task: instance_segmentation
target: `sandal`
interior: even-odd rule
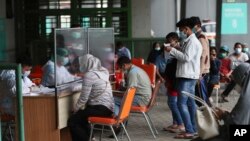
[[[179,139],[193,139],[194,137],[194,135],[185,133],[181,134],[179,134],[174,137],[174,138]]]
[[[174,133],[185,133],[185,128],[176,128],[174,129],[175,128],[171,129],[170,128],[169,132]]]
[[[167,127],[163,127],[163,131],[169,131],[173,129],[177,129],[179,127],[175,125],[171,125]]]

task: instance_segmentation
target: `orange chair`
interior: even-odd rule
[[[123,123],[127,121],[130,113],[130,111],[134,97],[136,89],[131,87],[132,88],[128,88],[123,97],[119,113],[120,114],[116,117],[89,117],[88,120],[91,126],[90,141],[93,133],[94,126],[96,125],[109,126],[116,140],[117,141],[118,141],[118,139],[114,131],[113,126],[119,126],[119,124],[121,124],[127,136],[129,141],[131,141],[131,140]],[[102,130],[103,132],[103,127]]]
[[[146,106],[132,106],[131,111],[131,112],[135,113],[139,113],[143,114],[144,117],[147,123],[154,138],[156,138],[156,134],[158,134],[158,133],[155,127],[152,122],[148,113],[153,106],[154,106],[156,99],[157,94],[161,83],[160,81],[155,82],[156,78],[156,66],[153,64],[144,64],[139,66],[141,68],[147,73],[150,79],[152,88],[153,90],[151,98],[149,104]]]
[[[155,87],[153,89],[152,96],[148,105],[144,106],[132,106],[131,108],[131,112],[134,113],[138,113],[143,115],[147,123],[154,138],[156,138],[156,134],[158,134],[158,132],[153,124],[153,123],[148,113],[149,113],[149,112],[155,104],[156,103],[156,99],[160,85],[161,85],[161,81],[157,81]]]
[[[132,58],[131,61],[131,63],[137,66],[139,66],[143,64],[144,64],[144,59],[142,58]]]

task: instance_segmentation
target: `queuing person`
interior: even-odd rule
[[[163,130],[173,132],[180,132],[185,130],[183,123],[183,122],[179,109],[178,110],[177,99],[178,93],[176,87],[176,74],[177,59],[172,56],[169,54],[168,54],[169,56],[166,67],[165,72],[165,76],[167,92],[168,100],[167,102],[172,114],[172,118],[173,120],[172,125],[168,126],[163,128]],[[179,38],[177,33],[173,32],[170,32],[166,37],[167,44],[168,43],[170,43],[170,46],[175,48],[180,49],[179,44]]]
[[[1,91],[0,96],[0,109],[3,111],[0,111],[6,114],[15,115],[15,109],[14,104],[13,97],[16,93],[16,79],[15,70],[0,70],[0,87]],[[20,63],[22,68],[22,93],[28,93],[31,91],[31,87],[36,85],[28,78],[32,68],[32,64],[30,58],[26,56],[23,56],[17,60],[17,63]]]
[[[219,84],[220,80],[220,74],[219,72],[221,64],[220,60],[217,57],[217,53],[216,48],[212,47],[211,49],[210,47],[210,70],[209,75],[208,88],[207,86],[208,92],[208,99],[209,99],[212,93],[213,89],[214,86]],[[211,106],[210,100],[209,103]]]
[[[229,59],[230,58],[232,62],[232,66],[231,67],[233,71],[239,64],[240,64],[248,60],[249,59],[247,55],[248,54],[243,53],[242,50],[242,44],[238,42],[237,41],[234,45],[234,51],[233,53],[229,55]]]
[[[230,76],[232,72],[231,66],[232,62],[228,57],[229,49],[229,47],[225,45],[224,45],[222,46],[221,46],[219,50],[219,54],[218,56],[221,62],[220,73],[220,82],[225,83],[229,83],[231,79]]]
[[[240,64],[248,60],[248,56],[244,53],[242,51],[242,44],[238,42],[236,44],[235,42],[234,49],[234,53],[233,53],[229,55],[229,59],[231,60],[231,67],[232,71]],[[230,81],[223,92],[220,97],[219,102],[228,102],[227,96],[228,96],[231,91],[232,91],[236,84],[235,83]]]
[[[160,55],[161,51],[161,47],[159,42],[155,42],[154,41],[153,46],[149,54],[147,59],[147,63],[153,63],[154,64],[157,57],[158,56]]]
[[[65,66],[69,62],[68,53],[67,49],[63,48],[57,48],[56,51],[57,56],[56,61],[56,65],[55,64],[55,58],[51,57],[53,58],[47,62],[42,68],[43,72],[43,74],[41,82],[42,85],[48,87],[55,86],[55,74],[56,76],[57,85],[63,84],[74,80],[79,78],[69,73]],[[56,66],[56,73],[55,72],[55,66]]]
[[[162,82],[166,81],[165,80],[165,72],[167,60],[165,59],[165,55],[164,50],[165,49],[161,48],[160,53],[160,55],[158,55],[154,63],[156,66],[156,73],[157,79],[158,79]]]
[[[250,55],[249,48],[247,43],[243,43],[242,46],[242,52],[247,54],[247,55],[250,60]]]
[[[179,134],[174,137],[176,138],[193,138],[197,131],[195,121],[196,107],[194,99],[188,97],[183,94],[182,91],[186,91],[192,94],[195,94],[195,85],[198,78],[199,80],[200,72],[200,61],[202,50],[202,46],[198,39],[196,37],[192,30],[193,26],[192,25],[192,20],[188,18],[189,19],[183,19],[179,21],[176,25],[179,28],[181,36],[185,37],[186,39],[184,41],[183,45],[180,50],[178,50],[172,47],[166,47],[165,50],[167,51],[177,59],[177,66],[176,73],[178,89],[178,105],[185,127],[185,132]]]
[[[101,66],[100,60],[92,55],[88,54],[79,58],[80,72],[84,73],[82,85],[82,90],[79,98],[74,106],[74,114],[69,118],[68,125],[69,126],[72,139],[72,141],[85,141],[89,140],[90,132],[90,126],[88,122],[88,117],[93,116],[97,116],[108,117],[112,116],[114,107],[114,99],[112,93],[111,85],[109,79],[109,73],[107,69]]]
[[[123,56],[125,56],[129,58],[130,59],[131,59],[131,55],[130,50],[126,47],[125,47],[123,43],[119,41],[119,42],[116,43],[116,54],[118,59]]]
[[[202,46],[202,54],[200,60],[200,78],[197,82],[196,89],[196,95],[203,99],[207,102],[208,102],[207,84],[208,82],[210,66],[210,57],[209,52],[210,54],[209,47],[209,42],[206,36],[203,32],[201,26],[201,22],[199,17],[191,17],[190,19],[192,20],[194,28],[192,29],[196,36],[200,42]]]
[[[117,63],[120,69],[125,73],[127,78],[126,77],[125,88],[134,87],[136,88],[136,93],[134,98],[133,105],[140,106],[144,106],[148,105],[152,94],[151,83],[150,79],[147,73],[142,69],[132,64],[130,59],[128,57],[124,56],[118,59]],[[121,104],[122,97],[115,97],[117,96],[114,97],[115,101],[115,108],[114,113],[117,117],[118,116],[119,110],[119,108]],[[120,128],[116,128],[115,134],[119,134],[120,130]],[[109,136],[112,137],[114,136]]]

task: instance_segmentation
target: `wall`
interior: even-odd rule
[[[143,0],[143,3],[142,0],[131,0],[132,20],[132,37],[135,38],[141,37],[142,38],[146,38],[151,36],[151,11],[150,4],[151,4],[150,0]]]
[[[14,25],[14,18],[8,19],[6,17],[6,7],[5,0],[0,0],[0,18],[3,19],[4,24],[5,28],[6,43],[6,47],[4,47],[4,52],[6,55],[5,61],[9,61],[8,62],[16,60],[15,59],[15,42]]]
[[[186,0],[186,17],[197,16],[201,17],[199,18],[202,19],[209,19],[213,21],[216,21],[216,0]]]
[[[154,37],[165,37],[168,33],[176,30],[176,25],[175,27],[176,22],[176,18],[175,1],[177,0],[151,0],[151,29],[154,33]]]

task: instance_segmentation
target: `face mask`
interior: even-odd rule
[[[86,71],[86,69],[82,67],[79,68],[80,72],[85,73]]]
[[[81,38],[81,32],[74,32],[73,31],[72,36],[74,39],[78,39]]]
[[[243,48],[243,50],[242,51],[246,53],[247,52],[249,52],[249,48]]]
[[[161,49],[160,47],[156,47],[155,50],[158,51]]]
[[[218,57],[222,59],[226,57],[226,53],[220,53]]]
[[[23,75],[24,77],[28,77],[30,75],[31,71],[25,71]]]
[[[184,40],[185,38],[186,40],[187,36],[182,30],[180,33],[180,38]]]
[[[105,48],[106,53],[107,52],[111,52],[112,50],[112,48]]]
[[[236,54],[240,54],[242,52],[242,48],[236,48],[235,51]]]
[[[65,57],[63,61],[63,65],[65,65],[69,63],[69,58],[67,57]]]
[[[193,34],[194,33],[196,33],[196,30],[194,26],[192,29]]]

